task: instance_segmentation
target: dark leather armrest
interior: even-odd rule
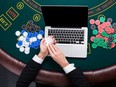
[[[59,87],[70,87],[71,84],[70,83],[66,77],[64,73],[49,71],[41,69],[37,76],[35,80],[36,82],[45,84]],[[116,79],[116,64],[105,68],[93,71],[88,71],[84,72],[84,74],[87,79],[90,83],[91,85],[95,85],[101,83],[109,81],[114,80]],[[0,64],[10,71],[19,76],[21,72],[25,66],[27,64],[23,64],[25,63],[19,61],[15,58],[12,57],[6,53],[6,52],[1,49],[0,50]]]

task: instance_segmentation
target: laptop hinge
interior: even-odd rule
[[[83,27],[76,27],[64,26],[51,26],[51,28],[77,28],[81,29]]]

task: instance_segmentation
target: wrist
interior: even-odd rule
[[[46,55],[40,52],[38,55],[38,57],[43,59],[47,56]]]
[[[63,68],[67,66],[68,64],[69,66],[69,62],[67,61],[62,63],[59,65]]]

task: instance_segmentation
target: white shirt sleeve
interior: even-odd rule
[[[74,64],[70,64],[63,68],[63,69],[65,72],[67,74],[77,68],[73,66],[75,65]]]
[[[43,61],[45,61],[41,58],[40,58],[36,55],[31,59],[40,64],[42,64]]]

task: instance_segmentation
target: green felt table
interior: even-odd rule
[[[90,70],[95,70],[103,68],[116,64],[116,47],[109,49],[108,49],[101,47],[97,47],[96,49],[92,48],[92,41],[90,41],[91,36],[96,36],[91,32],[93,31],[90,26],[89,20],[92,19],[96,20],[100,18],[99,17],[103,16],[107,21],[107,18],[112,18],[112,24],[115,23],[116,23],[116,0],[91,0],[87,1],[83,0],[9,0],[11,1],[5,0],[0,0],[0,47],[10,55],[19,60],[25,63],[28,63],[34,55],[38,53],[39,52],[39,48],[37,49],[31,49],[29,54],[28,55],[22,52],[21,53],[17,47],[16,49],[17,38],[18,38],[15,34],[15,33],[17,30],[21,31],[22,29],[22,25],[27,24],[29,20],[33,20],[35,24],[41,27],[41,30],[44,30],[44,26],[45,26],[42,14],[40,7],[40,5],[86,5],[89,7],[88,18],[88,51],[87,58],[84,59],[80,58],[67,58],[70,63],[74,63],[76,65],[74,66],[79,66],[81,69],[85,71]],[[58,64],[53,61],[51,57],[46,57],[46,58],[43,64],[43,68],[46,69],[60,72],[62,69]]]

